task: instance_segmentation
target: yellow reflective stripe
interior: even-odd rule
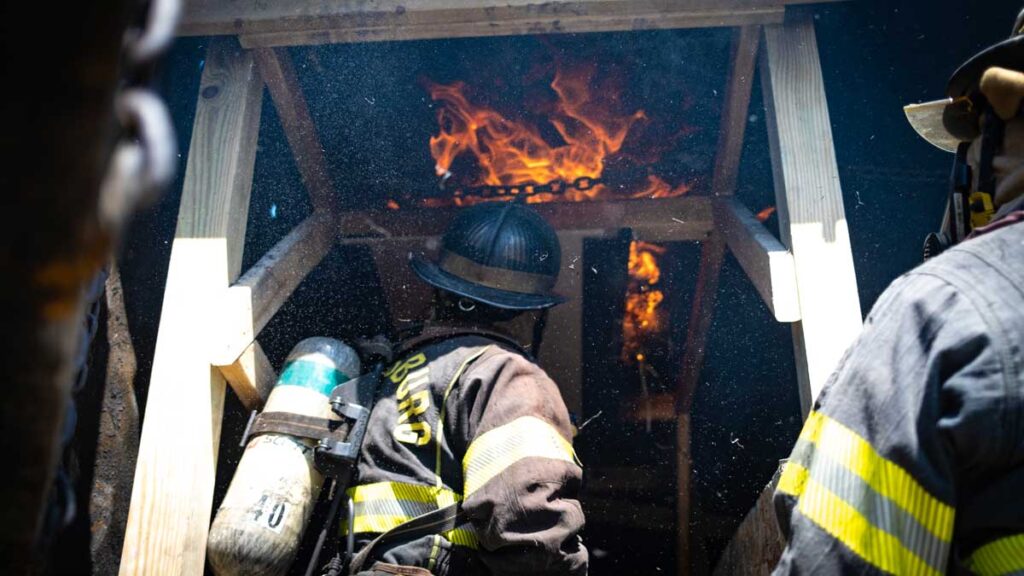
[[[857,475],[876,492],[892,501],[909,514],[937,538],[947,543],[951,540],[955,512],[954,508],[933,497],[909,474],[897,465],[878,454],[864,438],[845,426],[819,412],[811,412],[800,439],[817,445],[818,449]]]
[[[1024,534],[1018,534],[1013,536],[1002,538],[989,543],[976,550],[967,560],[967,567],[973,572],[981,576],[999,576],[1024,573]]]
[[[445,407],[450,393],[456,383],[470,363],[474,361],[491,347],[487,346],[466,358],[454,374],[446,388],[439,411],[439,422],[437,432],[435,436],[436,440],[436,449],[435,474],[437,486],[442,486],[441,471],[442,456],[441,456],[444,434]]]
[[[533,416],[524,416],[504,425],[486,432],[475,439],[470,445],[463,460],[463,467],[465,483],[464,495],[470,495],[508,467],[522,459],[534,457],[562,460],[568,462],[577,462],[572,445],[549,423]]]
[[[373,501],[388,501],[401,500],[435,504],[439,507],[447,506],[461,500],[460,495],[448,489],[433,486],[419,485],[397,482],[380,482],[372,484],[357,486],[348,490],[348,494],[352,497],[354,503],[358,504]]]
[[[445,507],[461,501],[461,496],[450,489],[396,482],[381,482],[351,488],[347,491],[353,501],[355,513],[353,524],[355,533],[383,533],[425,513]],[[342,534],[346,534],[348,529],[347,524],[341,526]]]
[[[466,547],[473,549],[478,549],[479,545],[477,536],[475,531],[471,525],[467,524],[462,527],[458,527],[440,534],[453,544]]]
[[[783,470],[777,487],[777,491],[785,494],[798,497],[804,493],[809,474],[808,470],[798,462],[790,460],[783,464]]]
[[[808,478],[798,504],[798,510],[805,516],[868,562],[879,569],[893,574],[940,576],[943,574],[929,566],[919,557],[903,546],[899,539],[885,531],[873,526],[857,509],[837,496],[813,478]]]

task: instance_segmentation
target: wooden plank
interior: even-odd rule
[[[783,22],[784,8],[774,7],[733,10],[711,9],[689,10],[670,9],[651,11],[636,11],[615,15],[546,15],[529,17],[457,22],[400,25],[392,23],[380,25],[369,25],[358,19],[333,27],[240,35],[242,45],[248,47],[274,47],[365,42],[440,39],[547,34],[564,34],[742,26]]]
[[[696,290],[688,323],[682,366],[676,384],[675,398],[679,417],[677,424],[678,443],[677,450],[677,542],[679,558],[677,569],[680,575],[689,574],[691,567],[689,523],[690,496],[689,415],[694,393],[698,388],[708,336],[713,320],[714,306],[725,249],[725,240],[717,233],[702,245]],[[735,30],[731,48],[731,67],[728,78],[712,186],[713,193],[719,197],[730,196],[735,190],[745,134],[754,69],[760,34],[760,26],[747,26]]]
[[[688,411],[678,415],[676,425],[677,438],[676,455],[676,463],[677,477],[676,488],[679,495],[676,508],[677,544],[677,575],[691,575],[691,559],[692,555],[690,529],[691,503],[691,472],[692,468],[691,447],[691,418]]]
[[[715,219],[717,227],[731,251],[777,320],[781,322],[793,322],[800,319],[800,311],[792,253],[760,223],[752,212],[736,200],[723,198],[715,204]]]
[[[675,198],[619,201],[569,202],[555,202],[531,205],[557,232],[584,231],[601,234],[608,230],[631,227],[643,239],[660,238],[664,241],[690,241],[705,239],[713,228],[711,201],[708,197],[683,196]],[[352,212],[339,214],[340,233],[345,242],[385,242],[415,238],[426,239],[440,237],[459,208],[444,208],[367,212]]]
[[[732,64],[726,90],[725,103],[722,110],[720,126],[721,134],[715,160],[713,176],[713,194],[717,196],[731,195],[736,186],[748,117],[749,107],[761,30],[761,26],[744,26],[735,30],[731,48],[731,60]]]
[[[106,336],[108,347],[106,362],[106,375],[99,420],[92,485],[88,505],[90,525],[90,550],[94,574],[114,574],[120,564],[121,551],[130,503],[133,479],[138,451],[140,417],[135,386],[137,360],[125,308],[122,282],[118,265],[115,261],[111,266],[105,292],[107,308]],[[76,431],[81,439],[85,433],[81,428]]]
[[[781,466],[771,481],[762,492],[755,505],[746,516],[723,552],[713,573],[716,576],[767,576],[771,574],[780,558],[785,546],[785,541],[778,524],[772,499],[781,471]]]
[[[194,575],[203,573],[207,533],[211,514],[225,386],[222,376],[209,365],[207,349],[216,314],[216,297],[237,274],[241,256],[260,116],[262,84],[250,55],[237,50],[230,41],[214,41],[209,48],[201,82],[175,239],[172,248],[130,508],[120,566],[120,575]]]
[[[293,153],[297,166],[314,208],[319,211],[332,212],[335,204],[334,186],[331,181],[316,127],[311,117],[290,57],[286,49],[270,49],[265,48],[252,51],[277,110],[282,127]]]
[[[845,216],[826,97],[812,20],[805,16],[782,25],[765,27],[765,46],[762,70],[771,156],[782,239],[793,254],[802,320],[793,325],[793,330],[802,407],[805,415],[845,351],[861,330],[861,315],[847,222]]]
[[[534,0],[480,0],[472,2],[461,0],[370,0],[359,2],[348,0],[311,0],[287,2],[265,2],[257,0],[188,0],[178,34],[183,35],[235,35],[305,33],[325,34],[329,31],[348,31],[355,40],[433,38],[474,28],[474,35],[491,35],[488,28],[496,28],[502,33],[509,33],[510,23],[518,23],[514,30],[519,33],[541,33],[549,31],[585,32],[591,29],[576,23],[583,21],[618,18],[625,30],[636,29],[641,22],[656,25],[658,19],[677,20],[677,26],[732,26],[778,20],[785,5],[802,3],[810,0],[585,0],[538,2]],[[638,20],[636,25],[627,21],[632,18]]]
[[[708,336],[713,321],[714,305],[720,277],[720,271],[725,252],[725,245],[720,235],[715,234],[702,244],[697,279],[697,287],[692,304],[683,357],[674,395],[677,414],[677,464],[676,473],[677,505],[677,575],[686,576],[691,573],[691,554],[689,517],[691,505],[690,477],[691,473],[690,442],[690,411],[695,393],[699,385]]]
[[[578,416],[583,416],[582,377],[583,351],[582,346],[584,265],[583,252],[586,233],[564,232],[558,235],[561,247],[561,269],[554,291],[568,298],[566,302],[549,311],[543,339],[538,355],[539,363],[558,385],[568,410]]]
[[[277,375],[265,353],[257,341],[253,341],[242,353],[236,361],[229,365],[220,367],[221,373],[243,405],[249,410],[258,410],[263,406],[277,380]]]
[[[233,285],[220,293],[218,340],[208,350],[208,356],[214,366],[228,366],[235,363],[310,271],[317,266],[333,245],[334,225],[330,216],[314,214],[305,220],[277,244]]]
[[[718,196],[730,196],[734,191],[746,126],[754,64],[758,47],[760,27],[745,27],[735,31],[731,51],[733,64],[729,76],[723,110],[723,120],[715,163],[715,173],[712,188]],[[702,245],[701,259],[697,279],[697,287],[688,324],[684,356],[676,388],[677,405],[681,411],[688,411],[702,369],[704,352],[708,333],[713,320],[713,309],[725,247],[723,239],[715,235]]]

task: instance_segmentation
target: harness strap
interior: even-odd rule
[[[451,530],[466,521],[466,516],[459,503],[457,502],[448,506],[428,512],[407,521],[378,536],[370,542],[357,554],[353,557],[349,567],[349,574],[356,574],[362,569],[370,555],[377,546],[400,539],[409,540]]]
[[[246,441],[251,438],[262,434],[277,433],[318,441],[324,438],[339,438],[343,441],[347,436],[350,428],[348,421],[320,418],[285,412],[264,412],[255,417],[246,437]]]

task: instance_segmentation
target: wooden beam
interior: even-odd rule
[[[755,26],[737,29],[734,34],[731,52],[732,67],[730,71],[723,110],[723,120],[715,163],[715,173],[712,187],[717,196],[730,196],[734,191],[746,126],[760,27]],[[707,337],[713,318],[713,309],[725,247],[723,239],[716,234],[703,244],[695,294],[689,322],[683,360],[676,388],[677,405],[682,412],[688,412],[701,372]]]
[[[454,0],[373,0],[361,2],[346,0],[308,0],[283,3],[252,0],[189,0],[178,33],[182,35],[278,35],[278,43],[285,41],[288,34],[294,35],[293,43],[346,41],[399,40],[504,34],[630,30],[667,26],[658,21],[667,21],[674,27],[735,26],[779,21],[785,5],[800,3],[808,0],[586,0],[540,2],[533,0],[480,0],[473,2]]]
[[[330,216],[315,214],[305,220],[277,244],[233,285],[221,293],[219,312],[219,338],[207,353],[213,365],[222,367],[234,364],[311,270],[319,264],[334,243],[334,225]]]
[[[793,322],[801,319],[792,254],[756,219],[755,215],[737,200],[724,198],[715,204],[714,212],[717,229],[722,235],[729,248],[777,320],[781,322]]]
[[[724,105],[721,117],[721,135],[715,160],[713,178],[713,194],[717,196],[732,195],[736,187],[747,122],[761,30],[761,26],[745,26],[735,30],[731,50],[732,67],[728,78]]]
[[[677,452],[677,539],[678,553],[677,570],[680,575],[689,574],[691,566],[689,525],[688,521],[690,505],[689,413],[695,392],[698,388],[708,336],[713,320],[714,306],[726,244],[718,233],[702,244],[696,289],[688,325],[682,365],[677,381],[675,397],[679,416],[677,422],[678,443]],[[751,90],[760,34],[760,26],[745,26],[734,31],[730,59],[732,63],[728,78],[712,186],[715,195],[721,197],[733,194],[736,184],[747,123]]]
[[[792,325],[802,408],[805,415],[844,352],[861,330],[861,314],[847,222],[845,216],[826,97],[812,19],[801,17],[785,24],[765,27],[765,46],[762,70],[771,156],[782,239],[793,254],[799,298],[801,321]]]
[[[240,36],[240,42],[247,47],[271,47],[368,42],[551,34],[608,32],[721,27],[776,23],[783,22],[784,8],[780,6],[771,7],[727,10],[713,8],[691,9],[673,7],[661,10],[634,10],[620,14],[572,15],[562,13],[456,22],[399,25],[392,23],[377,25],[354,19],[335,26],[288,31],[248,34]]]
[[[761,493],[756,503],[744,519],[723,552],[713,573],[716,576],[767,576],[772,573],[786,545],[776,517],[773,497],[781,472],[781,465],[772,480]]]
[[[713,229],[711,201],[708,197],[684,196],[676,198],[616,201],[571,202],[555,202],[530,205],[558,232],[587,232],[600,235],[611,229],[630,228],[636,232],[637,238],[649,241],[690,241],[705,239]],[[459,208],[422,209],[370,212],[352,212],[339,214],[340,233],[345,242],[385,242],[417,238],[424,239],[440,237]]]
[[[175,239],[172,248],[157,341],[120,568],[120,575],[194,575],[203,573],[207,533],[211,515],[225,385],[219,371],[212,369],[208,360],[208,337],[219,317],[216,311],[217,294],[226,288],[240,266],[260,117],[262,82],[250,55],[233,48],[234,42],[218,40],[211,43],[202,75]]]
[[[676,488],[679,495],[687,495],[678,499],[676,510],[677,540],[677,574],[684,575],[691,575],[691,562],[690,519],[691,513],[691,476],[692,462],[691,453],[691,418],[688,411],[678,415],[676,425],[677,440],[676,453],[677,483]]]
[[[221,373],[246,409],[255,410],[262,408],[277,380],[277,376],[272,365],[258,342],[253,341],[242,353],[236,361],[229,365],[220,367]]]
[[[333,213],[335,202],[334,186],[331,181],[316,127],[311,117],[290,57],[287,50],[262,48],[252,51],[274,103],[285,134],[291,148],[299,171],[315,210]]]
[[[582,342],[583,310],[583,289],[585,269],[583,255],[585,233],[565,232],[558,235],[561,247],[561,269],[554,291],[567,297],[568,301],[549,311],[544,336],[538,356],[539,362],[558,385],[568,409],[577,416],[583,416],[582,380],[583,354]]]

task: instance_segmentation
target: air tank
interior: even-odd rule
[[[252,438],[247,445],[225,497],[217,512],[209,533],[207,549],[209,563],[218,576],[252,575],[269,576],[284,575],[294,559],[323,483],[323,477],[313,465],[313,451],[316,441],[277,433],[267,433]],[[357,353],[350,347],[335,339],[318,337],[303,340],[293,348],[265,405],[264,412],[286,412],[320,418],[339,419],[331,410],[328,398],[333,388],[360,375],[360,363]]]

